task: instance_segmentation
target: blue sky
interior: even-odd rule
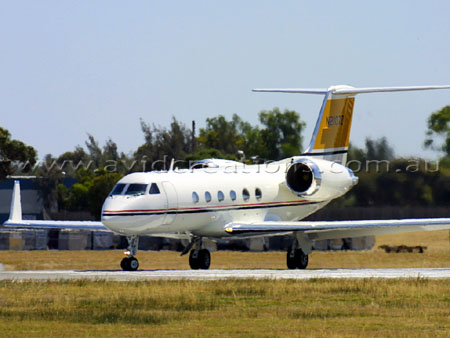
[[[355,86],[380,86],[450,84],[449,1],[289,1],[60,1],[4,1],[0,5],[0,126],[9,129],[13,136],[35,147],[41,157],[48,153],[58,155],[84,143],[89,132],[103,144],[109,136],[118,144],[119,150],[127,153],[134,150],[144,141],[138,118],[157,125],[168,126],[173,116],[189,125],[194,119],[200,128],[207,117],[237,113],[245,120],[256,124],[258,111],[275,107],[294,109],[308,125],[304,135],[306,147],[313,129],[322,98],[318,96],[252,93],[251,89],[257,87],[325,87],[335,84],[347,84]],[[436,153],[422,150],[428,114],[450,104],[450,90],[406,93],[369,94],[357,96],[351,141],[362,147],[365,138],[386,136],[398,155],[436,157]]]

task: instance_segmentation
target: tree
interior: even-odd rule
[[[302,132],[306,125],[303,121],[300,120],[300,115],[295,111],[285,109],[283,113],[277,107],[270,111],[261,111],[259,114],[260,123],[264,126],[261,130],[261,139],[263,141],[265,152],[259,156],[272,160],[276,160],[300,154],[302,151],[302,140],[303,142]]]
[[[300,117],[297,112],[288,110],[281,112],[277,107],[272,110],[259,112],[259,120],[263,127],[253,126],[249,123],[241,120],[239,116],[234,114],[229,122],[223,115],[207,119],[206,127],[200,130],[200,134],[198,141],[201,148],[208,149],[216,149],[226,155],[236,156],[239,149],[243,151],[247,158],[255,156],[263,159],[272,160],[276,160],[290,156],[299,155],[302,151],[302,132],[305,126],[304,122],[300,121]]]
[[[431,114],[427,121],[428,129],[426,133],[427,137],[424,143],[424,147],[440,150],[444,152],[445,156],[450,157],[450,104],[437,111]],[[436,148],[434,145],[435,144],[434,140],[436,136],[440,136],[445,138],[444,143]]]
[[[358,172],[356,173],[361,176],[360,178],[360,186],[365,177],[362,172],[381,169],[385,170],[389,169],[389,161],[391,161],[395,158],[393,149],[389,144],[386,137],[382,137],[378,139],[365,138],[365,148],[360,148],[352,144],[349,145],[347,161],[347,165],[351,169]]]
[[[119,156],[117,144],[110,138],[106,141],[106,142],[103,148],[102,158],[102,162],[111,161],[117,161],[119,160],[121,156]]]
[[[129,172],[129,168],[126,164],[129,160],[123,152],[119,154],[117,145],[110,137],[106,142],[102,149],[98,142],[92,135],[88,134],[88,139],[85,143],[88,150],[88,153],[81,146],[77,145],[74,151],[68,151],[59,156],[55,163],[67,177],[76,177],[78,170],[83,169],[99,170],[100,169],[105,168],[111,171],[125,173]]]
[[[243,137],[242,142],[238,147],[243,150],[248,158],[254,157],[258,159],[265,157],[264,152],[265,154],[265,147],[259,127],[251,125],[249,122],[241,121],[239,128],[241,133]]]
[[[360,148],[352,143],[350,142],[348,150],[348,154],[347,159],[348,162],[353,161],[360,161],[364,160],[366,155],[364,149]]]
[[[88,134],[88,139],[85,143],[89,153],[90,157],[90,159],[94,161],[96,168],[99,168],[101,164],[102,158],[102,150],[99,145],[98,143],[95,139],[91,134]]]
[[[227,121],[223,114],[216,117],[206,119],[206,127],[200,129],[200,135],[197,142],[204,148],[211,149],[218,149],[222,154],[236,155],[238,150],[244,150],[240,148],[243,147],[245,142],[242,134],[240,128],[242,121],[238,115],[234,114],[231,121]]]
[[[394,151],[392,147],[388,143],[386,137],[382,137],[376,140],[373,140],[367,137],[365,142],[366,150],[365,154],[366,160],[387,160],[389,161],[394,159]]]
[[[348,161],[359,161],[363,162],[373,160],[379,160],[381,161],[385,160],[389,161],[394,159],[395,157],[394,151],[385,137],[382,137],[377,139],[365,138],[365,148],[363,149],[356,146],[352,144],[349,145],[348,156]]]
[[[78,145],[79,146],[76,146],[74,151],[69,151],[64,153],[58,157],[58,162],[62,164],[63,161],[71,161],[73,162],[75,166],[81,162],[87,160],[88,156],[88,155],[82,147]]]
[[[134,154],[135,160],[141,163],[145,163],[145,170],[151,170],[167,168],[169,165],[172,158],[176,160],[184,160],[187,153],[189,153],[193,143],[191,131],[187,129],[185,125],[173,118],[172,122],[169,129],[162,127],[150,126],[141,119],[141,128],[144,134],[145,143],[138,148]]]
[[[90,161],[89,156],[80,145],[76,146],[74,151],[70,151],[66,152],[59,156],[55,163],[60,167],[61,171],[63,171],[67,176],[74,177],[76,176],[76,172],[81,168],[85,168],[85,167],[90,165],[89,162]]]
[[[99,169],[95,173],[91,170],[85,169],[81,169],[77,171],[77,182],[68,190],[63,184],[58,184],[58,197],[60,201],[60,209],[64,209],[70,211],[90,211],[93,216],[97,219],[100,219],[102,206],[104,201],[116,183],[124,175],[117,173],[110,173],[103,169]]]
[[[90,208],[88,196],[91,183],[94,178],[94,173],[92,169],[86,169],[80,168],[76,171],[75,175],[77,183],[76,183],[69,189],[65,188],[62,184],[58,185],[58,198],[63,201],[59,206],[60,209],[71,211],[86,211]]]
[[[22,172],[30,172],[37,160],[37,153],[35,149],[18,140],[11,139],[11,133],[6,129],[0,127],[0,180],[5,178],[18,170]]]

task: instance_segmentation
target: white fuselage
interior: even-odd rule
[[[293,193],[286,184],[286,169],[292,160],[281,161],[267,165],[253,165],[245,166],[237,162],[233,165],[212,168],[133,173],[122,178],[118,183],[124,189],[118,194],[110,195],[103,204],[102,221],[110,230],[126,235],[173,235],[177,237],[193,235],[219,238],[228,236],[223,228],[228,224],[235,222],[286,221],[299,220],[313,213],[324,206],[332,200],[348,191],[355,184],[355,179],[350,170],[338,164],[322,160],[311,159],[320,166],[324,184],[310,196]],[[137,194],[127,194],[127,188],[133,184],[145,185],[145,190]],[[157,186],[156,194],[154,188],[152,184]]]

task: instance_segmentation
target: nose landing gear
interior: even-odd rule
[[[126,257],[121,261],[120,265],[123,271],[135,271],[138,269],[139,265],[139,264],[138,260],[134,257]]]
[[[135,235],[131,236],[127,236],[128,244],[128,250],[124,253],[128,256],[121,261],[120,265],[123,271],[135,271],[139,268],[139,264],[138,260],[134,257],[137,253],[138,249],[138,241],[139,237]]]

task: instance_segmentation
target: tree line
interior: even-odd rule
[[[194,161],[207,158],[223,158],[253,163],[261,163],[301,154],[303,147],[303,133],[306,125],[296,111],[275,109],[259,112],[259,125],[252,125],[235,114],[229,120],[222,115],[206,119],[205,127],[201,128],[197,134],[194,121],[190,128],[173,117],[169,127],[153,126],[141,119],[140,123],[144,142],[134,152],[127,154],[119,151],[116,143],[110,138],[101,146],[94,136],[88,134],[84,147],[79,145],[57,157],[47,153],[39,163],[34,148],[11,138],[10,132],[0,126],[0,179],[15,175],[31,174],[37,177],[36,185],[46,210],[89,211],[99,219],[102,203],[116,182],[124,175],[137,171],[161,170],[168,167],[172,158],[176,159],[178,167],[186,167]],[[450,105],[431,114],[427,122],[427,132],[424,146],[441,152],[443,156],[431,166],[424,159],[410,159],[397,157],[385,137],[375,140],[368,138],[362,148],[350,144],[348,164],[359,177],[359,184],[343,197],[333,202],[333,206],[382,206],[387,205],[410,206],[448,206],[450,201]],[[62,183],[68,178],[73,178],[76,183],[68,187]],[[443,145],[438,141],[443,139]]]

